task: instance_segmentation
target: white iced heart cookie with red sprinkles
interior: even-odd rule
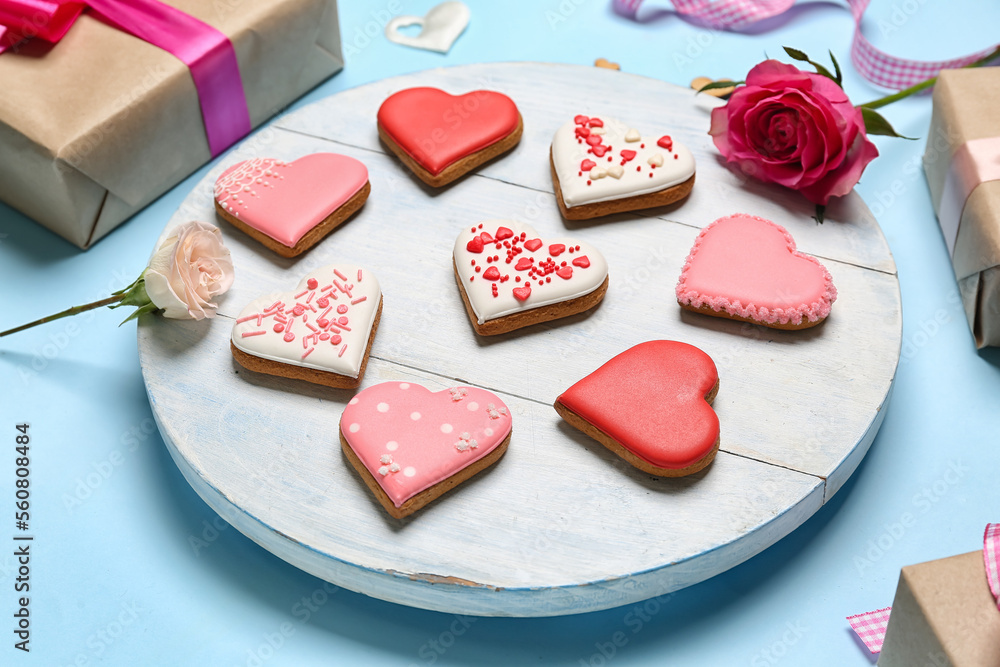
[[[487,390],[462,385],[434,393],[419,384],[401,382],[386,382],[369,387],[350,400],[343,413],[340,424],[340,440],[345,455],[384,508],[395,518],[405,517],[494,463],[503,455],[510,441],[512,417],[508,408],[500,398]]]
[[[266,295],[256,299],[245,307],[233,326],[230,348],[236,361],[249,370],[278,376],[295,378],[337,388],[356,388],[362,380],[382,309],[382,295],[378,281],[370,271],[354,265],[340,264],[324,266],[305,276],[294,291]]]
[[[551,168],[557,202],[564,217],[572,220],[587,219],[627,211],[666,205],[687,197],[693,186],[695,175],[695,163],[691,152],[669,135],[643,136],[639,130],[612,118],[578,115],[555,132],[551,148]]]
[[[493,335],[579,313],[597,305],[606,293],[608,282],[608,267],[603,255],[589,243],[569,238],[542,238],[531,226],[511,220],[491,220],[467,227],[458,235],[453,252],[455,274],[467,312],[477,333],[481,335]]]

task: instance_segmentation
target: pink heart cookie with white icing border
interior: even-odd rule
[[[598,305],[605,293],[608,283],[608,267],[603,255],[593,246],[583,241],[564,237],[543,239],[531,226],[512,220],[489,220],[463,229],[456,240],[453,251],[454,270],[468,314],[477,333],[481,335],[493,335],[579,313]]]
[[[232,165],[216,181],[214,192],[217,212],[219,216],[282,256],[292,257],[302,253],[359,210],[366,200],[370,191],[367,168],[360,161],[344,155],[329,153],[317,153],[304,156],[292,162],[285,162],[271,158],[255,158]]]
[[[510,440],[512,420],[509,409],[500,398],[486,390],[464,385],[433,393],[417,383],[387,382],[369,387],[351,399],[341,418],[340,435],[343,452],[386,510],[395,518],[405,517],[497,461],[505,452]]]
[[[828,316],[838,294],[827,269],[815,258],[798,252],[793,238],[783,227],[763,218],[742,214],[735,214],[715,221],[702,230],[689,254],[676,287],[677,302],[685,309],[710,315],[754,323],[777,329],[794,330],[816,326]]]
[[[249,370],[272,375],[294,378],[336,388],[355,388],[361,383],[382,310],[382,294],[378,280],[371,272],[355,265],[338,264],[321,267],[302,278],[295,290],[270,293],[251,302],[243,309],[233,326],[231,337],[231,351],[236,361]]]

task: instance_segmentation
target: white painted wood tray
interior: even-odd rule
[[[342,92],[278,120],[231,153],[193,190],[167,227],[191,219],[214,220],[211,185],[225,167],[254,155],[292,159],[317,150],[340,152],[365,161],[373,191],[362,212],[297,261],[280,258],[225,223],[219,222],[235,260],[238,280],[213,321],[184,322],[146,316],[139,324],[139,352],[148,394],[164,440],[184,476],[207,503],[250,538],[287,561],[336,585],[395,602],[440,611],[482,615],[541,616],[586,612],[630,603],[697,583],[739,564],[784,537],[820,508],[857,468],[883,420],[899,356],[902,316],[895,265],[879,226],[856,193],[830,206],[826,225],[814,223],[810,204],[792,193],[745,179],[724,167],[706,132],[714,99],[652,79],[597,68],[525,63],[464,66],[406,75]],[[404,378],[439,390],[462,382],[499,392],[515,414],[511,448],[498,465],[406,520],[393,520],[381,509],[342,455],[337,438],[339,416],[352,393],[246,372],[231,359],[228,340],[234,315],[259,293],[291,288],[303,274],[333,261],[358,263],[377,272],[386,302],[363,386]],[[689,478],[661,479],[641,473],[562,422],[550,404],[561,391],[624,349],[652,338],[694,343],[715,358],[722,383],[714,405],[722,423],[721,450],[711,467]],[[568,232],[601,247],[610,264],[610,288],[602,305],[591,313],[489,339],[474,335],[453,280],[450,251],[460,227],[487,218],[520,218],[546,236]],[[681,311],[673,292],[683,261],[700,228],[724,215],[741,211],[768,217],[789,229],[803,251],[823,259],[841,294],[826,324],[804,332],[781,332]],[[699,165],[694,193],[680,205],[581,224],[563,222],[554,203],[547,156],[551,135],[577,113],[615,116],[649,134],[668,132],[691,148]],[[393,91],[417,85],[437,86],[455,94],[485,87],[514,98],[524,118],[524,139],[512,153],[439,192],[426,188],[379,145],[374,113]]]

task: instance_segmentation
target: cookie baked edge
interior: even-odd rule
[[[365,374],[374,338],[379,325],[384,301],[384,296],[380,301],[373,323],[357,378],[332,372],[309,368],[263,358],[243,351],[236,347],[234,343],[230,341],[231,353],[235,360],[243,367],[251,371],[264,374],[301,380],[315,384],[342,389],[351,389],[359,387]]]
[[[421,509],[433,501],[497,462],[505,453],[509,445],[513,430],[488,454],[407,500],[397,508],[378,482],[356,454],[344,436],[341,425],[339,435],[343,453],[366,485],[386,511],[395,519],[402,519]]]
[[[568,220],[585,220],[625,212],[669,205],[685,198],[691,193],[696,177],[696,173],[682,183],[655,192],[569,207],[565,204],[559,179],[550,148],[550,170],[557,204],[563,217]]]
[[[370,193],[371,188],[369,180],[360,189],[346,201],[334,210],[322,221],[311,229],[293,246],[286,246],[268,235],[254,228],[228,212],[219,204],[218,200],[214,200],[217,215],[230,224],[271,250],[283,257],[290,258],[298,256],[319,242],[328,234],[351,217],[364,205]]]
[[[493,143],[450,164],[436,176],[421,165],[391,138],[380,123],[377,124],[379,136],[382,141],[421,181],[432,187],[441,187],[454,181],[467,173],[514,148],[519,142],[523,133],[523,119],[518,112],[518,124],[514,130]]]
[[[711,464],[719,450],[721,435],[717,437],[712,449],[704,456],[689,466],[682,468],[661,468],[639,457],[623,445],[560,402],[558,397],[553,405],[558,414],[570,425],[602,444],[608,449],[634,467],[649,474],[662,477],[680,477],[697,473]],[[704,400],[711,406],[718,392],[720,382],[718,378],[709,393]]]
[[[478,323],[478,318],[472,306],[453,257],[453,270],[466,311],[472,325],[477,334],[483,336],[498,335],[536,324],[552,321],[584,312],[595,307],[602,301],[609,286],[609,275],[605,277],[604,281],[591,292],[572,299],[513,313],[500,317],[488,320],[482,324]]]

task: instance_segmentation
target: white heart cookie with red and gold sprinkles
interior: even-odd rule
[[[550,160],[556,199],[563,216],[572,220],[587,219],[627,211],[666,205],[687,197],[693,187],[695,175],[695,161],[690,151],[667,134],[645,136],[637,129],[612,118],[578,115],[557,131],[552,142]]]
[[[494,335],[579,313],[594,307],[602,300],[608,285],[608,266],[602,254],[589,243],[569,238],[542,238],[531,226],[512,220],[491,220],[466,227],[458,236],[453,251],[454,271],[467,312],[477,333],[481,335]]]
[[[238,363],[251,371],[298,379],[336,388],[352,388],[360,386],[382,310],[382,295],[378,280],[370,271],[354,265],[339,264],[325,266],[310,273],[301,280],[295,290],[258,297],[245,307],[234,324],[231,337],[231,352]]]

